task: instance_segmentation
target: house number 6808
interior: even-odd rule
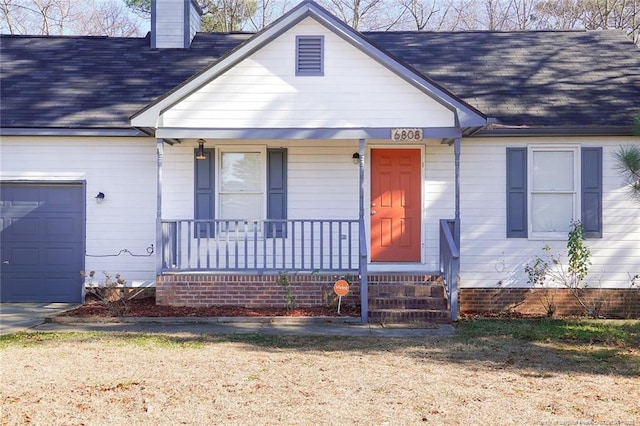
[[[423,139],[422,129],[416,128],[401,128],[397,129],[392,129],[392,141],[419,141]]]

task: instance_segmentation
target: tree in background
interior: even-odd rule
[[[95,6],[83,13],[69,24],[75,34],[98,35],[104,35],[114,37],[125,37],[141,35],[140,27],[140,23],[129,15],[129,11],[123,3],[111,0],[107,2],[93,2]]]
[[[130,15],[120,0],[87,0],[80,2],[73,0],[0,0],[0,29],[1,33],[16,34],[57,35],[72,34],[122,36],[131,36],[140,35],[140,23]]]
[[[256,0],[203,0],[205,13],[202,22],[202,31],[218,31],[229,32],[243,30],[250,18],[256,14],[257,8],[257,4]]]
[[[205,13],[202,19],[201,31],[209,32],[216,31],[229,32],[242,30],[250,20],[256,14],[258,7],[256,0],[199,0],[198,3]],[[124,0],[126,5],[138,15],[144,17],[149,17],[151,9],[151,0]],[[264,8],[261,15],[265,16]],[[262,4],[269,2],[266,0]]]
[[[533,30],[622,29],[640,46],[640,0],[316,0],[345,23],[360,31],[416,30],[427,31],[495,30],[500,31]],[[0,0],[0,29],[3,33],[20,34],[80,34],[131,35],[134,17],[149,20],[152,0],[90,0],[86,1],[66,0]],[[297,4],[301,0],[197,0],[204,11],[202,31],[259,31]],[[137,29],[141,34],[148,30]]]
[[[69,0],[0,0],[0,7],[2,14],[2,31],[11,34],[28,34],[57,35],[64,34],[67,23],[71,20],[79,13],[79,9],[73,1]]]

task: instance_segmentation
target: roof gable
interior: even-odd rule
[[[390,128],[457,128],[455,112],[421,91],[350,44],[345,42],[309,16],[273,41],[160,113],[159,127],[163,129],[162,134],[167,135],[169,129],[181,129],[179,138],[185,138],[185,129],[193,129],[192,137],[203,137],[202,129],[211,130],[208,137],[228,138],[223,129],[377,129],[388,138]],[[296,40],[310,36],[323,40],[324,72],[300,76],[296,69]]]
[[[208,84],[260,50],[289,30],[303,21],[310,18],[378,63],[430,98],[455,114],[460,126],[465,127],[484,126],[487,118],[480,112],[422,75],[409,68],[370,43],[359,33],[350,28],[312,1],[304,1],[271,25],[235,49],[215,63],[194,76],[164,96],[132,116],[131,121],[133,126],[144,128],[158,128],[160,115]]]

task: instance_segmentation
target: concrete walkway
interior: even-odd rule
[[[228,334],[300,335],[309,336],[340,336],[409,337],[450,336],[455,334],[455,329],[449,324],[400,325],[363,324],[356,318],[328,317],[305,317],[301,318],[283,317],[262,317],[166,318],[143,318],[135,317],[95,319],[63,317],[58,314],[77,305],[61,304],[0,304],[0,335],[21,331],[50,332],[80,332],[91,331],[174,334],[182,333],[223,335]]]
[[[273,318],[266,320],[260,320],[253,318],[235,318],[222,321],[216,318],[185,319],[181,318],[131,318],[121,322],[46,323],[33,328],[38,331],[100,331],[173,334],[178,333],[223,335],[228,334],[300,335],[311,336],[347,336],[410,337],[449,336],[455,334],[455,329],[449,324],[410,327],[406,325],[383,326],[378,324],[367,324],[348,322],[332,322],[322,318]]]
[[[77,306],[79,304],[57,303],[0,303],[0,335],[29,330],[44,323],[46,318],[50,317]]]

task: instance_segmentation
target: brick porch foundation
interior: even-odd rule
[[[231,305],[249,307],[281,307],[286,306],[286,294],[281,282],[283,275],[218,275],[194,274],[158,275],[156,283],[156,303],[160,305],[193,306]],[[333,284],[342,277],[333,275],[303,274],[289,274],[285,276],[295,298],[296,305],[300,307],[309,307],[331,305],[337,302],[337,297],[333,291]],[[350,284],[349,292],[342,300],[342,304],[360,304],[359,281],[357,277],[347,277]]]
[[[505,288],[494,289],[482,288],[460,288],[459,293],[459,305],[461,313],[472,314],[516,312],[527,315],[546,315],[545,305],[551,302],[555,307],[555,316],[571,316],[588,314],[575,296],[567,289],[547,289]],[[631,289],[579,289],[580,297],[589,310],[600,317],[611,318],[640,318],[640,288]]]
[[[203,274],[169,274],[156,277],[156,303],[160,305],[191,306],[230,305],[249,307],[279,307],[286,306],[286,293],[280,282],[283,276],[279,275],[225,275]],[[342,276],[327,274],[292,274],[285,275],[296,301],[296,305],[301,307],[330,306],[337,304],[337,297],[333,291],[333,286],[336,280],[344,277],[350,284],[349,292],[342,300],[342,304],[360,305],[360,284],[358,276]],[[376,274],[368,276],[369,286],[403,284],[431,284],[440,280],[437,276],[413,274],[409,275]]]

